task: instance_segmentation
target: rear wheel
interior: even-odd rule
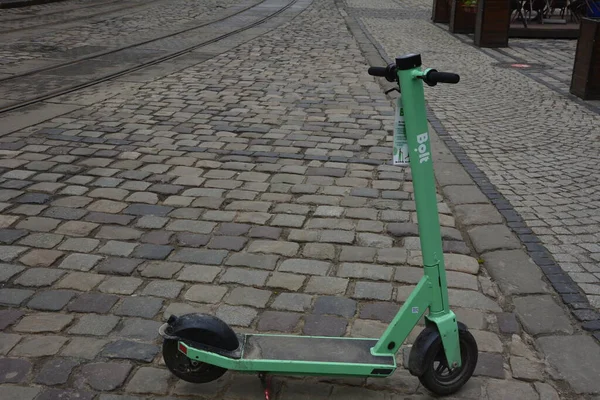
[[[193,383],[206,383],[220,378],[227,370],[217,366],[191,360],[184,354],[178,350],[178,340],[166,339],[163,343],[163,358],[168,369],[177,377],[185,381]]]
[[[169,325],[166,333],[182,339],[227,351],[235,351],[240,344],[233,330],[224,322],[216,317],[204,314],[189,314],[178,317],[174,317],[168,321]],[[190,383],[206,383],[217,379],[223,375],[227,370],[218,366],[190,359],[178,349],[179,340],[166,338],[163,343],[163,358],[168,369],[177,377]]]

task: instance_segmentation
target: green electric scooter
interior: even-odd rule
[[[412,174],[424,268],[424,275],[381,337],[372,339],[261,334],[237,334],[225,323],[216,317],[204,314],[189,314],[178,317],[172,316],[159,330],[164,339],[163,354],[165,364],[173,374],[185,381],[196,383],[210,382],[220,377],[228,370],[258,374],[265,385],[265,396],[269,398],[268,377],[273,374],[284,375],[304,375],[382,377],[390,376],[396,369],[396,354],[405,340],[424,315],[426,325],[412,345],[407,369],[428,389],[437,395],[447,395],[457,392],[472,376],[478,360],[478,348],[474,338],[449,308],[449,304],[430,144],[423,83],[433,86],[439,83],[459,83],[459,75],[428,69],[422,71],[420,54],[410,54],[396,59],[395,65],[369,68],[369,75],[384,77],[391,82],[397,82],[402,91],[399,114],[403,111],[409,162]]]

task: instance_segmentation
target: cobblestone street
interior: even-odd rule
[[[462,74],[460,84],[425,89],[430,107],[440,215],[451,306],[477,339],[480,353],[475,375],[453,399],[519,400],[598,399],[600,349],[530,258],[533,249],[509,231],[510,216],[499,212],[467,174],[447,137],[452,137],[517,212],[596,308],[600,306],[600,229],[597,156],[598,114],[516,71],[493,66],[496,60],[429,22],[431,3],[420,0],[302,0],[258,30],[227,36],[193,53],[185,64],[176,58],[39,104],[36,108],[0,116],[0,399],[24,400],[265,399],[257,376],[230,373],[212,383],[197,386],[175,378],[163,364],[158,329],[170,316],[199,311],[216,315],[240,332],[265,332],[328,336],[379,337],[423,274],[410,169],[390,166],[394,110],[382,84],[366,72],[376,59],[370,39],[391,57],[410,52],[422,53],[425,65]],[[113,15],[114,2],[70,1],[32,7],[33,15],[96,4],[99,9],[83,8],[72,14],[108,12],[65,31],[59,23],[41,35],[33,23],[17,22],[10,29],[25,28],[22,38],[14,31],[0,50],[0,61],[14,69],[44,55],[38,50],[19,52],[14,43],[54,45],[59,50],[139,39],[159,27],[170,30],[264,2],[200,0],[157,1]],[[398,356],[399,370],[386,379],[306,378],[274,378],[276,400],[324,399],[424,400],[434,398],[404,367],[411,344],[423,326],[417,326]],[[523,57],[527,42],[517,41],[515,48],[497,56]],[[597,322],[597,314],[574,300],[584,321]],[[554,85],[568,85],[569,70],[556,69]],[[17,9],[0,11],[0,21],[24,17]],[[571,44],[561,43],[556,59],[568,59]],[[238,29],[247,17],[228,22]]]
[[[183,28],[188,24],[200,20],[208,20],[234,4],[249,6],[259,2],[252,0],[204,0],[200,2],[192,0],[177,0],[169,2],[169,7],[165,7],[165,2],[161,0],[146,2],[131,0],[121,4],[108,3],[110,8],[102,10],[104,15],[96,16],[101,12],[96,8],[83,8],[77,15],[66,18],[62,15],[58,18],[53,14],[47,17],[42,16],[17,19],[12,22],[0,20],[3,28],[0,32],[5,34],[7,39],[2,42],[0,49],[0,72],[15,63],[31,64],[30,60],[45,58],[55,59],[64,57],[64,52],[68,50],[71,57],[99,51],[105,48],[128,45],[152,38],[163,33]],[[49,19],[56,20],[51,31],[47,29],[32,29],[47,23]]]

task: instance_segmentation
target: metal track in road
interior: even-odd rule
[[[167,0],[148,0],[143,2],[139,2],[122,7],[115,8],[86,15],[62,19],[58,19],[53,21],[43,22],[40,24],[5,30],[0,30],[0,34],[6,34],[56,25],[82,21],[104,15],[140,7],[147,7],[155,3]],[[20,18],[4,19],[0,19],[0,23],[5,24],[5,23],[20,22],[29,20],[42,19],[56,15],[60,16],[65,14],[87,9],[105,6],[109,6],[115,4],[122,3],[122,0],[114,0],[103,3],[88,5],[67,10],[63,10],[47,13],[37,15],[33,15]]]
[[[7,81],[15,80],[20,78],[37,74],[48,71],[57,69],[71,65],[75,65],[84,61],[98,58],[130,49],[143,46],[166,39],[204,28],[232,18],[259,6],[269,0],[261,0],[259,3],[241,8],[235,12],[214,20],[196,25],[192,27],[175,31],[165,35],[142,41],[129,45],[113,49],[93,53],[88,55],[64,62],[44,67],[39,68],[22,73],[0,78],[0,83]],[[197,44],[195,48],[211,43],[210,42]],[[190,45],[189,51],[193,50]],[[288,7],[297,1],[295,0]],[[262,20],[265,21],[271,17]],[[0,112],[4,112],[1,108]]]
[[[219,30],[217,25],[229,22],[239,25],[239,21],[249,17],[255,17],[253,21],[238,28],[210,38],[199,43],[195,43],[179,50],[156,56],[149,60],[111,72],[84,82],[75,82],[55,90],[49,90],[25,100],[19,100],[0,109],[0,114],[18,109],[91,86],[177,57],[260,25],[286,11],[300,0],[288,0],[285,4],[283,0],[263,0],[262,2],[249,8],[232,15],[201,25],[130,46],[113,50],[27,73],[22,75],[5,78],[0,81],[0,94],[4,86],[9,88],[12,83],[23,84],[31,83],[34,87],[39,80],[53,78],[48,73],[58,69],[68,67],[75,71],[79,64],[89,67],[95,61],[100,64],[105,61],[98,58],[107,55],[114,55],[119,56],[118,52],[129,51],[137,47],[140,51],[148,51],[147,46],[171,38],[176,40],[178,35],[193,33],[198,30]],[[259,13],[261,9],[267,10],[264,16],[256,19],[257,10]]]
[[[117,53],[125,50],[143,46],[168,38],[173,37],[219,23],[228,19],[232,18],[249,10],[257,7],[264,3],[268,0],[261,0],[260,2],[246,7],[243,7],[232,13],[216,19],[187,28],[175,31],[165,35],[142,41],[129,45],[109,50],[94,53],[81,57],[61,63],[39,68],[22,73],[9,76],[4,78],[0,78],[0,83],[16,79],[67,66],[76,64],[85,61]],[[156,0],[160,1],[164,0]]]

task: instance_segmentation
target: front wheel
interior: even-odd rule
[[[471,377],[475,369],[478,359],[478,347],[474,338],[471,333],[459,324],[459,338],[462,363],[460,367],[451,370],[448,365],[443,346],[441,337],[436,329],[429,334],[436,336],[430,338],[429,345],[424,349],[423,360],[423,373],[419,375],[420,382],[430,391],[438,395],[449,395],[458,391]]]
[[[163,343],[163,358],[168,369],[178,378],[191,383],[207,383],[215,380],[221,377],[227,370],[217,366],[191,360],[178,350],[178,340],[166,339]]]

